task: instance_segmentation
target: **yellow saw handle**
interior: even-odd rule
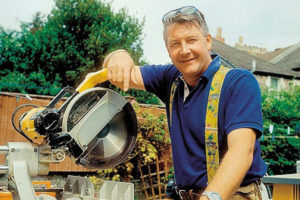
[[[76,89],[76,91],[80,93],[81,92],[87,89],[91,88],[100,83],[107,81],[107,69],[105,68],[99,71],[95,72],[94,72],[87,74],[84,80]]]

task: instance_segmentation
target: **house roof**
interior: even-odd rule
[[[255,70],[252,72],[255,74],[266,74],[280,77],[295,78],[300,79],[300,72],[295,72],[289,69],[283,68],[255,56],[246,53],[230,46],[214,39],[213,38],[213,43],[212,52],[219,54],[221,58],[222,62],[233,67],[242,68],[252,71],[252,66],[255,61]]]
[[[280,65],[284,65],[288,67],[290,69],[299,69],[300,67],[300,43],[298,44],[293,46],[286,50],[282,55],[282,57],[280,57],[278,56],[271,60],[271,61],[280,66]]]
[[[270,62],[282,67],[284,67],[290,69],[300,69],[300,43],[293,45],[288,47],[276,50],[275,51],[264,54],[258,55],[258,57],[259,57]]]
[[[269,52],[262,54],[258,54],[256,55],[257,57],[269,62],[277,56],[281,54],[290,47],[286,47],[284,48],[279,48],[271,52]]]

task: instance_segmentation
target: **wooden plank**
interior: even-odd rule
[[[158,184],[159,198],[160,200],[162,196],[161,195],[161,189],[160,185],[161,187],[160,178],[160,170],[159,172],[160,169],[158,157],[156,159],[157,176]]]
[[[143,175],[142,168],[141,170],[141,165],[139,162],[138,166],[139,172],[140,170],[140,174],[142,181],[143,188],[145,195],[146,199],[149,199],[149,197],[145,182]]]
[[[160,157],[157,157],[156,161],[145,166],[148,171],[146,172],[145,173],[146,169],[143,173],[142,169],[143,168],[139,166],[140,173],[143,186],[143,189],[147,200],[154,199],[161,199],[164,197],[166,197],[166,193],[165,184],[161,182],[161,176],[163,176],[167,177],[169,165],[168,167],[168,161],[164,160],[160,160]],[[149,185],[146,184],[145,179],[146,178],[150,179],[149,180]],[[152,193],[151,197],[148,192]],[[154,183],[154,180],[158,181]]]
[[[8,107],[9,97],[4,97],[3,100],[3,112],[1,117],[2,119],[1,127],[2,125],[1,132],[2,138],[3,138],[1,142],[2,144],[6,144],[8,139],[7,135],[8,136],[9,136],[8,129],[8,123],[7,121],[9,108]]]
[[[7,112],[7,116],[8,114],[10,119],[11,119],[12,115],[17,107],[28,103],[22,99],[24,98],[17,96],[15,97],[9,96],[10,101],[8,101],[12,103],[9,104],[9,111]],[[6,142],[28,142],[28,140],[26,139],[19,133],[13,128],[11,120],[8,126],[8,132],[11,136],[12,138],[13,139],[9,141],[9,140]],[[19,110],[21,112],[17,112],[15,116],[15,120],[14,121],[16,126],[19,127],[19,120],[22,114],[22,112],[24,112],[30,109],[32,109],[32,107],[30,108],[26,108]]]
[[[4,115],[5,111],[4,103],[5,99],[1,97],[0,98],[0,116],[1,114],[0,121],[0,145],[6,145],[7,135],[8,134],[4,134],[4,130],[6,127],[5,123],[4,122],[4,118],[2,116]],[[4,154],[0,154],[0,165],[5,163],[5,156]]]
[[[154,176],[158,174],[163,174],[167,172],[165,171],[159,171],[159,173],[155,172],[150,174],[150,177]],[[149,177],[149,174],[145,174],[147,175],[143,175],[144,178]]]
[[[154,188],[153,184],[154,186],[151,176],[151,169],[150,164],[146,165],[148,166],[148,170],[150,183],[151,186],[152,196],[155,196]]]

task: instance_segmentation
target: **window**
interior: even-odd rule
[[[270,85],[271,89],[278,90],[278,78],[271,77],[271,84]]]

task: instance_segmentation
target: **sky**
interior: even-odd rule
[[[205,16],[211,35],[215,36],[218,27],[222,27],[222,35],[225,39],[225,43],[234,46],[238,41],[239,36],[243,36],[245,45],[256,46],[267,48],[268,51],[272,51],[277,48],[283,48],[300,42],[300,0],[109,0],[105,2],[112,2],[112,7],[115,13],[122,7],[127,8],[129,14],[141,20],[145,17],[144,36],[143,46],[144,54],[144,59],[151,64],[163,64],[171,62],[165,48],[162,33],[163,27],[161,21],[161,17],[170,10],[178,8],[182,6],[192,5],[198,8]],[[31,21],[35,12],[40,12],[45,15],[49,14],[54,5],[54,0],[0,0],[0,25],[6,29],[14,30],[18,30],[20,25],[20,21],[27,22]]]

